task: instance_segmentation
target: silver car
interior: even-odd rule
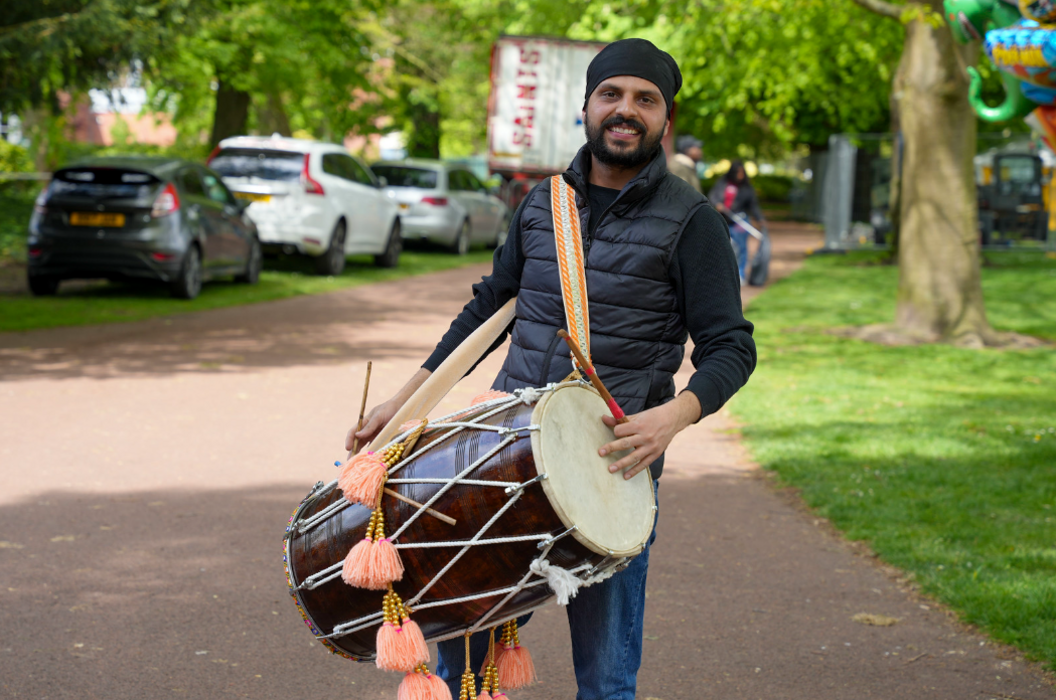
[[[374,164],[371,168],[379,178],[383,177],[388,182],[385,191],[398,203],[403,239],[425,239],[447,246],[453,253],[464,255],[473,244],[502,245],[507,233],[508,209],[499,198],[491,194],[475,175],[465,166],[424,159],[407,159],[399,161],[385,161]]]

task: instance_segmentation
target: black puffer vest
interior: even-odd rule
[[[663,150],[626,186],[606,212],[590,213],[587,192],[591,155],[585,146],[562,177],[575,189],[582,233],[586,238],[590,216],[602,216],[593,237],[584,240],[592,360],[603,382],[626,413],[631,414],[665,403],[675,395],[674,375],[681,367],[687,334],[668,273],[670,261],[686,223],[707,200],[687,183],[668,172]],[[548,179],[529,194],[521,219],[521,243],[525,259],[510,350],[493,387],[505,391],[559,381],[572,371],[568,349],[556,338],[556,331],[566,326],[552,221],[550,186]]]

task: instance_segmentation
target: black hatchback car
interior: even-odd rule
[[[237,281],[254,284],[260,275],[262,255],[255,225],[244,213],[246,204],[235,199],[216,173],[199,164],[173,158],[118,157],[87,160],[58,170],[37,200],[29,227],[28,250],[28,284],[33,295],[53,295],[62,280],[79,278],[134,279],[158,280],[168,284],[173,296],[189,299],[197,297],[204,279],[233,274]]]

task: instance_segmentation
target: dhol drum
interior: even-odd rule
[[[544,605],[556,594],[563,603],[580,587],[603,580],[642,551],[652,531],[656,512],[652,482],[647,471],[628,481],[607,469],[620,455],[598,456],[597,449],[613,439],[613,432],[601,422],[607,406],[594,389],[583,382],[568,382],[541,389],[524,389],[429,423],[417,442],[388,471],[387,487],[424,507],[413,506],[387,495],[380,502],[387,533],[403,561],[403,577],[391,585],[430,642],[496,626]],[[352,547],[364,538],[373,511],[348,501],[335,481],[325,486],[321,481],[296,510],[287,529],[285,557],[290,592],[312,633],[333,652],[360,661],[374,660],[386,591],[355,588],[342,581],[342,564]],[[453,525],[425,511],[426,507],[454,519]]]

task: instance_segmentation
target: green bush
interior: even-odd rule
[[[789,176],[775,175],[759,175],[751,179],[761,202],[774,203],[787,203],[791,201],[789,195],[794,183],[794,178]]]
[[[18,173],[33,172],[34,168],[32,159],[26,149],[18,145],[12,144],[4,139],[0,139],[0,173]]]

